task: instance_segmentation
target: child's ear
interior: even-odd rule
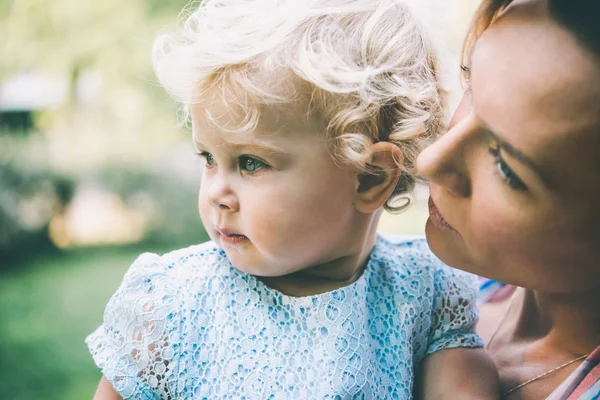
[[[403,157],[401,150],[394,144],[387,142],[378,142],[371,146],[372,157],[369,163],[370,171],[358,175],[358,180],[355,192],[354,206],[359,211],[363,213],[373,213],[385,204],[385,203],[394,190],[401,174],[398,164],[402,161]]]

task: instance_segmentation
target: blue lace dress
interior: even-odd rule
[[[379,237],[363,275],[351,285],[328,293],[306,297],[290,297],[268,287],[254,277],[236,270],[221,251],[211,242],[162,255],[143,254],[132,265],[119,288],[106,307],[103,324],[85,340],[94,360],[119,394],[126,399],[374,399],[411,399],[415,372],[426,355],[441,349],[457,347],[479,347],[483,344],[473,330],[478,316],[476,308],[476,279],[472,276],[444,265],[431,254],[424,240],[395,243]]]

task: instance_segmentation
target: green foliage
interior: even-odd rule
[[[53,159],[53,168],[75,172],[105,165],[129,156],[131,163],[147,162],[163,149],[165,143],[182,139],[174,134],[176,122],[176,109],[156,82],[150,57],[151,45],[158,31],[175,24],[179,10],[187,3],[181,0],[149,3],[145,0],[113,0],[91,1],[55,0],[28,0],[4,1],[0,5],[0,46],[0,83],[23,72],[45,77],[55,83],[66,80],[66,101],[50,109],[40,110],[35,126],[51,139],[53,146],[77,145]],[[97,80],[97,86],[91,100],[82,100],[81,82],[91,75]],[[78,152],[93,153],[81,161]]]
[[[52,79],[67,78],[69,98],[60,107],[35,112],[33,121],[35,134],[19,135],[15,132],[0,132],[0,265],[6,265],[19,255],[39,256],[47,249],[51,249],[47,231],[50,218],[65,207],[73,189],[94,174],[98,182],[122,197],[133,207],[140,193],[150,196],[156,207],[148,240],[180,240],[187,235],[187,241],[192,242],[206,238],[196,211],[196,189],[165,172],[145,172],[158,157],[164,158],[172,146],[187,138],[183,135],[176,135],[176,109],[154,80],[150,56],[151,43],[157,32],[166,25],[174,25],[178,14],[185,1],[105,0],[97,2],[65,0],[0,0],[0,36],[6,40],[0,40],[0,82],[22,72],[47,75]],[[94,100],[86,102],[77,96],[80,76],[91,71],[101,80],[101,89]],[[23,205],[35,198],[41,209],[51,209],[33,226],[23,219]],[[27,245],[35,244],[36,252],[27,251]]]
[[[75,184],[73,180],[67,177],[19,157],[20,153],[16,148],[21,143],[30,143],[30,138],[25,135],[19,135],[15,137],[3,137],[0,143],[3,148],[0,152],[0,272],[10,264],[55,249],[49,238],[48,229],[51,218],[68,204],[72,196]],[[30,248],[36,248],[36,253],[31,252]]]
[[[149,15],[162,15],[169,14],[169,15],[178,13],[188,2],[176,1],[152,0],[148,0],[145,2]]]
[[[89,65],[97,66],[106,71],[135,76],[141,70],[149,70],[148,60],[137,51],[136,47],[144,47],[141,43],[149,43],[156,32],[166,21],[174,19],[180,8],[186,4],[182,1],[154,1],[149,3],[143,0],[135,0],[123,1],[119,0],[87,1],[59,0],[29,0],[7,1],[0,2],[0,37],[9,38],[0,42],[0,52],[3,56],[2,68],[6,71],[16,71],[26,68],[47,68],[51,70],[72,70],[77,67]]]
[[[28,250],[35,247],[37,255],[54,248],[49,238],[48,231],[48,225],[56,210],[65,207],[73,191],[73,182],[66,178],[49,173],[39,172],[25,175],[8,166],[0,168],[0,252],[2,256],[0,262],[0,270],[9,263],[25,257],[34,255]]]

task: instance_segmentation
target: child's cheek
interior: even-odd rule
[[[201,184],[199,191],[198,202],[198,207],[200,219],[202,224],[212,240],[215,240],[215,235],[214,230],[211,226],[210,213],[212,207],[207,200],[206,194],[205,190]]]

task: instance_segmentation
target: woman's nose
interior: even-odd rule
[[[235,192],[233,191],[226,178],[220,174],[216,174],[218,175],[213,177],[207,182],[202,182],[209,185],[207,192],[207,201],[216,209],[222,211],[235,212],[239,212],[239,201]]]
[[[473,133],[473,118],[467,116],[453,126],[450,130],[422,152],[417,159],[417,168],[420,175],[424,178],[443,187],[447,190],[456,195],[462,197],[469,197],[471,193],[471,184],[468,165],[469,159],[469,143]]]

